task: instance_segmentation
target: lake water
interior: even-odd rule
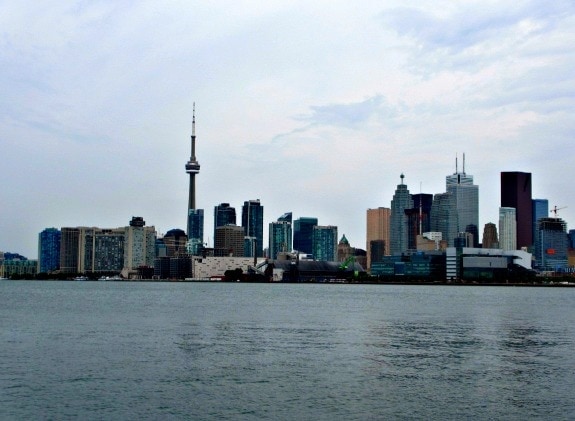
[[[575,289],[499,287],[205,283],[44,282],[1,281],[0,286],[0,419],[323,419],[327,420],[372,419],[575,419]]]

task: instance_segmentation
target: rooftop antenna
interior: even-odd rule
[[[458,157],[456,152],[456,161],[455,159],[456,167],[456,173],[458,173]]]
[[[463,173],[465,176],[465,153],[463,153]]]

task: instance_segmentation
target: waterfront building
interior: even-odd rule
[[[60,255],[60,272],[73,274],[79,272],[80,244],[80,233],[87,228],[85,227],[62,227],[61,230]]]
[[[499,210],[499,244],[500,248],[506,251],[513,250],[517,250],[516,237],[517,230],[516,227],[516,209],[508,207],[500,207]]]
[[[231,207],[229,203],[222,203],[214,207],[214,230],[213,234],[215,239],[216,233],[216,229],[221,226],[232,225],[236,225],[236,212],[234,207]]]
[[[533,244],[533,215],[532,192],[532,180],[531,173],[517,172],[501,172],[501,207],[510,207],[516,209],[516,244],[518,249],[531,247]]]
[[[155,226],[145,226],[145,220],[141,217],[132,217],[129,226],[125,227],[125,240],[123,274],[128,277],[129,273],[143,267],[154,268],[156,237]]]
[[[372,259],[380,260],[384,255],[389,254],[390,232],[390,224],[391,208],[379,207],[375,209],[367,209],[366,216],[366,238],[367,260],[367,267],[368,271],[371,266]],[[373,247],[377,248],[374,251]]]
[[[499,243],[497,230],[497,226],[493,223],[490,222],[485,224],[483,234],[482,244],[482,248],[495,249],[499,248]]]
[[[286,213],[275,222],[269,224],[269,257],[274,260],[277,259],[278,253],[291,251],[292,237],[291,213]]]
[[[187,220],[187,231],[188,241],[187,252],[193,255],[201,254],[204,245],[203,236],[204,214],[203,209],[196,209],[196,199],[195,176],[200,172],[200,165],[196,158],[195,149],[196,136],[195,131],[195,104],[194,102],[192,124],[191,147],[191,155],[189,161],[185,164],[186,173],[189,174],[189,194]]]
[[[537,236],[537,223],[539,219],[549,217],[549,205],[547,199],[534,199],[532,200],[533,230],[533,244]]]
[[[532,255],[526,251],[520,250],[509,250],[478,248],[458,247],[449,247],[446,251],[446,279],[449,281],[468,280],[476,280],[484,282],[495,282],[506,283],[507,281],[518,282],[526,282],[533,276],[532,267]]]
[[[256,200],[249,200],[244,202],[242,209],[242,226],[244,229],[244,233],[246,237],[250,238],[249,243],[244,249],[245,257],[254,257],[252,250],[254,249],[250,243],[255,243],[255,257],[263,257],[263,231],[264,209],[259,199]]]
[[[48,273],[59,269],[60,265],[60,254],[61,232],[55,228],[46,228],[39,234],[38,249],[38,267],[37,269],[38,273]]]
[[[314,227],[318,225],[318,219],[311,217],[300,217],[294,221],[293,230],[293,249],[300,253],[309,254],[311,255],[313,252],[313,231]]]
[[[434,195],[433,201],[431,209],[430,227],[432,232],[441,232],[443,241],[450,247],[454,245],[454,241],[458,234],[456,220],[457,210],[455,200],[453,194],[447,192]]]
[[[90,228],[82,229],[80,233],[80,252],[78,268],[78,273],[83,273],[90,272],[94,273],[103,272],[115,272],[120,273],[124,265],[125,228],[108,229],[96,228]]]
[[[336,226],[313,226],[313,244],[312,253],[315,261],[335,261],[337,256],[338,231]]]
[[[409,247],[408,242],[408,218],[404,210],[413,208],[413,202],[412,197],[407,187],[404,183],[404,174],[400,175],[401,182],[397,187],[391,202],[390,231],[390,255],[398,255],[408,250]]]
[[[542,271],[559,271],[567,267],[568,257],[567,251],[568,247],[567,224],[560,218],[548,218],[539,218],[537,229],[537,235],[534,247],[535,263],[535,267]]]
[[[473,176],[465,173],[465,155],[463,155],[463,167],[462,172],[459,172],[456,157],[456,173],[446,176],[446,191],[452,195],[455,202],[456,213],[449,216],[453,219],[450,223],[456,225],[456,232],[467,232],[473,235],[474,248],[479,242],[478,228],[479,220],[479,199],[478,186],[473,184]]]
[[[37,274],[38,260],[34,259],[27,259],[26,257],[18,255],[11,255],[11,253],[4,253],[4,258],[0,259],[0,277],[3,278],[19,277],[17,278],[31,279]]]
[[[231,224],[217,227],[215,233],[215,240],[214,249],[217,251],[216,256],[225,256],[244,257],[245,253],[244,246],[244,240],[245,236],[243,227]]]

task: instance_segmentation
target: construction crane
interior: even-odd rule
[[[557,213],[559,210],[567,208],[567,206],[560,207],[554,206],[554,208],[550,211],[554,213],[554,217],[557,218]]]

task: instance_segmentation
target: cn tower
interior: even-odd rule
[[[199,173],[200,169],[200,165],[197,161],[195,153],[195,142],[196,138],[195,131],[195,102],[193,105],[192,134],[191,137],[191,155],[189,161],[186,163],[185,168],[190,177],[189,188],[188,215],[188,221],[187,230],[188,238],[192,237],[192,228],[194,228],[190,226],[190,220],[189,215],[194,212],[190,212],[196,209],[195,190],[195,176]]]

